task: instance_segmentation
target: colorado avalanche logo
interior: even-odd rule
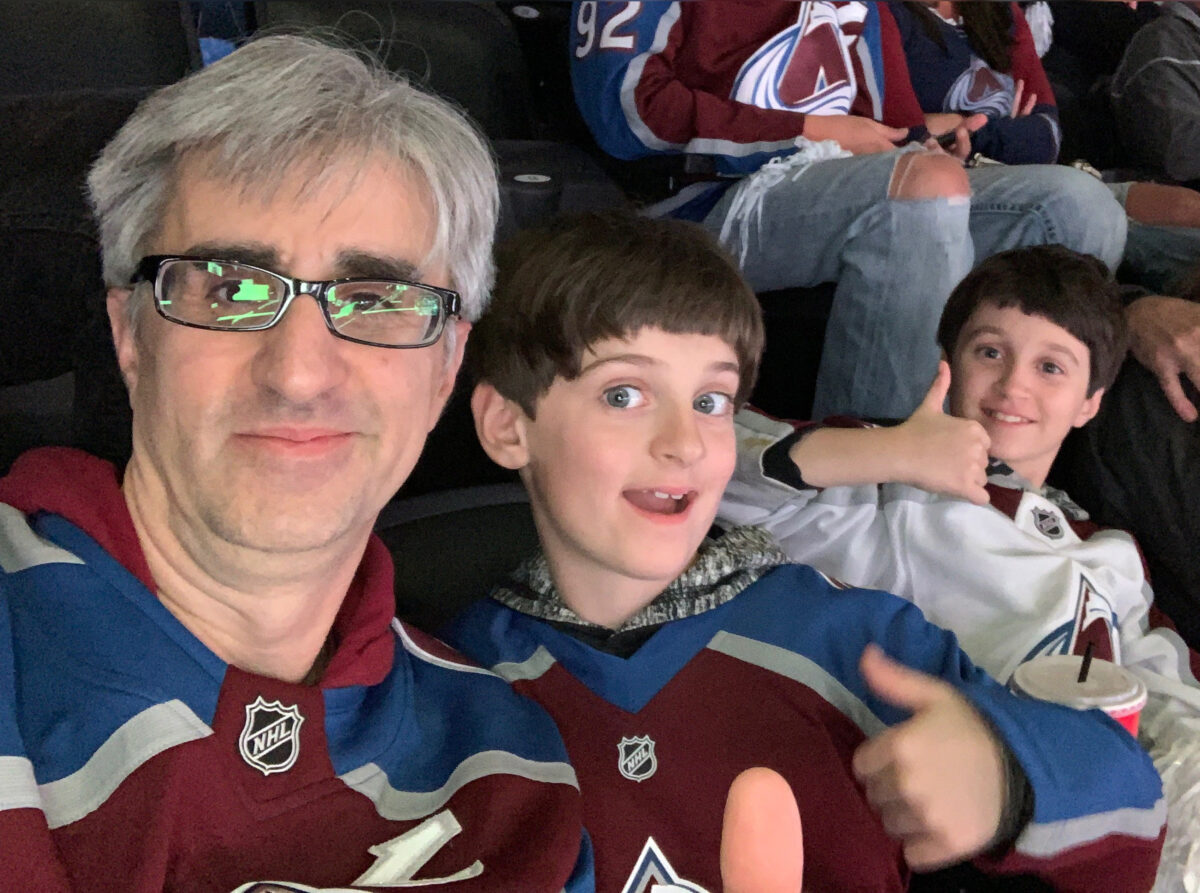
[[[1120,641],[1117,633],[1118,618],[1112,602],[1085,574],[1079,574],[1076,590],[1075,607],[1072,619],[1056,628],[1025,655],[1022,662],[1044,655],[1067,654],[1083,655],[1091,644],[1094,657],[1117,663],[1121,662]]]
[[[284,772],[291,768],[298,758],[300,747],[299,731],[304,720],[296,705],[285,707],[277,700],[266,702],[260,694],[253,703],[245,706],[246,720],[238,742],[240,754],[249,765],[267,775]]]
[[[642,850],[634,869],[621,889],[621,893],[708,893],[703,887],[681,877],[662,852],[655,840],[651,837],[647,841]]]
[[[622,776],[632,781],[641,782],[651,777],[657,769],[657,761],[655,753],[655,743],[648,735],[630,738],[622,737],[618,745],[618,768]]]
[[[1048,538],[1054,540],[1061,539],[1064,534],[1061,519],[1051,511],[1034,506],[1032,512],[1034,523],[1038,531]]]
[[[862,3],[851,3],[838,7],[826,2],[807,2],[797,4],[800,13],[798,22],[773,37],[745,62],[734,83],[732,99],[763,108],[788,110],[810,114],[849,114],[858,91],[854,65],[848,49],[857,40],[867,13]]]
[[[944,100],[944,110],[965,113],[984,113],[994,117],[1010,115],[1015,93],[1015,82],[1011,76],[991,69],[981,58],[973,56],[969,68],[954,81]]]

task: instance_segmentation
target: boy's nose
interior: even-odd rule
[[[1000,390],[1005,394],[1023,391],[1027,386],[1027,377],[1020,364],[1012,363],[1006,365],[997,381]]]
[[[652,453],[659,459],[689,466],[704,455],[705,448],[693,409],[689,406],[681,408],[665,408],[652,444]]]

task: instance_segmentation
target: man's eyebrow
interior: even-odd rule
[[[364,252],[343,252],[338,255],[335,270],[337,277],[370,278],[413,280],[418,279],[418,267],[410,261],[402,258],[381,256]]]
[[[372,278],[413,280],[417,279],[417,266],[406,259],[353,251],[339,253],[333,273],[331,278]],[[273,247],[260,243],[228,243],[215,241],[196,244],[187,249],[186,255],[243,263],[265,268],[286,276],[293,275],[291,271],[279,269],[279,254]]]
[[[272,247],[259,243],[202,242],[191,246],[184,253],[190,256],[243,263],[274,270],[278,261],[278,254]]]

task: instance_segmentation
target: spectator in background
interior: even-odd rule
[[[1200,189],[1200,2],[1181,0],[1162,5],[1162,14],[1135,34],[1111,83],[1111,95],[1122,141],[1138,164],[1178,182],[1188,182]]]
[[[913,89],[923,110],[928,113],[987,114],[987,123],[972,135],[972,148],[987,159],[1013,165],[1055,163],[1063,138],[1054,94],[1034,48],[1022,11],[1015,3],[902,2],[892,6],[900,31]],[[1200,254],[1200,195],[1181,187],[1134,181],[1109,185],[1129,216],[1128,237],[1123,258],[1131,278],[1154,291],[1163,291],[1179,281]]]
[[[1125,217],[1103,187],[1080,172],[1046,165],[1015,174],[1006,168],[964,172],[954,158],[931,152],[895,152],[896,143],[922,143],[929,134],[953,131],[954,152],[965,158],[974,121],[922,114],[908,82],[894,22],[886,4],[776,1],[750,3],[576,2],[572,77],[579,107],[602,148],[618,158],[635,158],[658,154],[702,154],[714,159],[718,170],[743,179],[701,184],[658,211],[703,222],[733,251],[752,286],[759,291],[837,281],[818,378],[814,415],[848,411],[867,416],[905,416],[917,405],[937,362],[933,333],[945,298],[978,257],[1018,245],[1057,241],[1117,264],[1124,243]]]

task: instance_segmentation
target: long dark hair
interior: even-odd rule
[[[956,12],[961,16],[964,30],[972,49],[995,71],[1006,73],[1012,68],[1013,26],[1013,15],[1009,2],[960,2],[956,4]],[[946,45],[940,30],[941,19],[927,6],[913,0],[906,0],[903,5],[908,8],[920,23],[929,37],[945,51]]]

